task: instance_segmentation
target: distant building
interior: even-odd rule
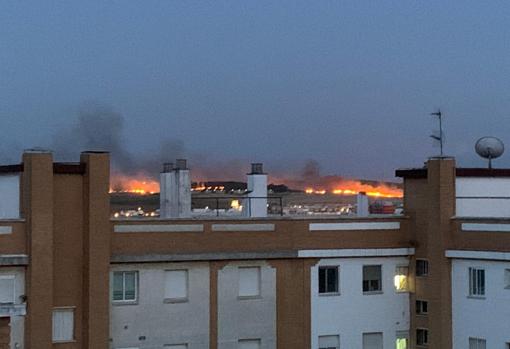
[[[109,155],[104,153],[84,152],[79,163],[54,163],[50,153],[34,151],[24,153],[22,164],[0,167],[0,349],[13,348],[215,349],[450,348],[510,348],[510,169],[457,169],[453,158],[430,158],[425,168],[398,170],[396,174],[404,179],[404,211],[402,215],[368,215],[364,217],[272,216],[111,219],[109,205]],[[253,211],[262,216],[259,205]],[[258,192],[250,198],[261,198]]]

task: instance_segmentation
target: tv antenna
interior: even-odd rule
[[[438,117],[439,125],[439,135],[435,135],[435,134],[430,135],[431,138],[439,142],[440,148],[440,152],[441,158],[443,155],[443,146],[444,136],[442,128],[442,113],[440,109],[438,109],[437,112],[434,112],[429,115]]]
[[[478,155],[488,160],[488,165],[489,169],[492,169],[492,160],[501,156],[505,150],[503,142],[499,139],[495,137],[482,137],[476,142],[475,149]]]

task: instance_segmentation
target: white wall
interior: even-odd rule
[[[163,344],[179,344],[188,343],[188,349],[209,349],[209,309],[210,291],[209,267],[208,263],[197,262],[193,263],[138,264],[120,265],[113,265],[110,272],[119,271],[137,270],[139,274],[139,291],[137,305],[111,305],[110,333],[112,341],[112,348],[124,348],[135,347],[141,349],[163,348]],[[165,270],[173,270],[175,269],[188,269],[188,301],[179,303],[165,303]],[[140,340],[139,336],[145,336],[145,340]]]
[[[218,271],[218,349],[238,349],[238,339],[261,339],[261,349],[276,349],[276,270],[263,261],[244,261],[230,263]],[[242,266],[261,266],[260,297],[249,299],[239,299],[239,273],[238,268]]]
[[[457,177],[456,180],[456,215],[460,217],[510,217],[510,199],[463,199],[458,197],[510,197],[510,178],[503,178],[481,177],[477,178],[471,177]]]
[[[395,349],[396,331],[408,331],[410,326],[409,303],[409,293],[396,293],[394,285],[395,270],[397,266],[407,266],[409,262],[406,257],[382,257],[378,258],[334,258],[322,259],[311,269],[312,319],[312,349],[318,349],[318,337],[326,335],[340,335],[340,348],[362,348],[363,333],[383,332],[384,348]],[[340,295],[318,295],[318,268],[323,265],[339,265]],[[382,265],[382,294],[364,295],[362,291],[362,275],[363,265]]]
[[[487,349],[506,349],[505,343],[510,342],[510,289],[505,289],[504,273],[505,268],[510,269],[510,262],[502,262],[475,260],[469,260],[453,259],[452,264],[452,291],[453,349],[463,349],[469,347],[469,337],[483,338],[487,340]],[[486,295],[484,299],[469,298],[469,276],[468,271],[470,267],[485,268],[486,284]]]
[[[20,216],[20,179],[19,175],[0,175],[0,219],[19,218]]]
[[[23,267],[2,267],[0,270],[0,275],[15,275],[15,305],[23,304],[21,302],[20,296],[25,295],[25,273]],[[11,334],[11,349],[16,349],[24,347],[24,326],[25,316],[11,316],[10,320]]]

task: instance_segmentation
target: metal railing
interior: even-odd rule
[[[204,214],[212,214],[216,216],[226,215],[227,216],[245,216],[250,217],[252,213],[252,208],[257,200],[265,200],[267,203],[267,214],[283,216],[284,212],[283,207],[283,198],[279,196],[255,197],[239,196],[212,196],[208,197],[192,197],[192,209],[195,213],[199,210],[204,210]]]

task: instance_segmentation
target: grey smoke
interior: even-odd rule
[[[301,172],[302,178],[307,181],[314,180],[320,177],[320,166],[318,162],[316,160],[310,159],[305,164]]]
[[[54,150],[56,159],[62,161],[76,160],[76,154],[84,150],[95,151],[107,151],[111,153],[112,172],[128,175],[142,174],[155,178],[159,174],[162,162],[170,162],[185,155],[183,142],[179,140],[167,139],[160,144],[159,149],[141,154],[131,154],[127,146],[128,141],[137,141],[134,137],[127,138],[124,129],[124,117],[112,107],[95,103],[87,103],[78,110],[75,121],[72,126],[58,131],[54,138],[52,149]]]

